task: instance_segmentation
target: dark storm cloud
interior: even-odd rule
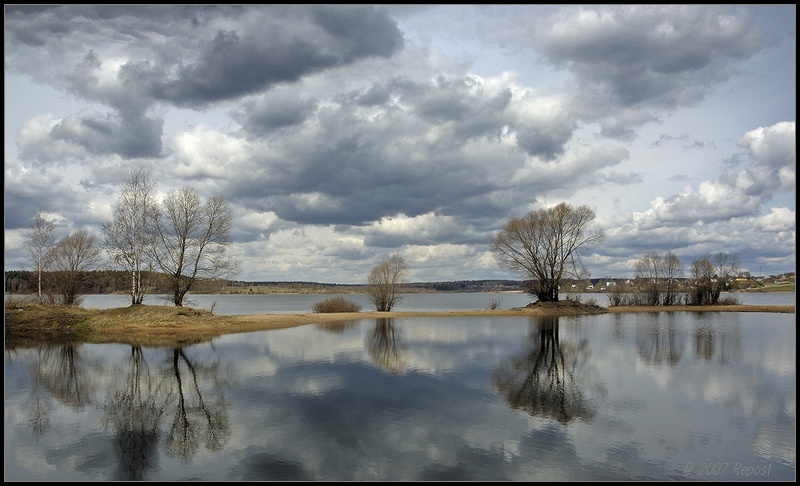
[[[324,6],[291,8],[266,6],[253,8],[235,30],[214,27],[214,23],[236,18],[241,12],[240,8],[88,7],[63,6],[55,9],[12,11],[13,21],[5,39],[24,53],[24,46],[45,47],[37,55],[57,65],[65,63],[68,71],[61,74],[68,82],[69,90],[82,98],[109,106],[117,113],[104,123],[106,141],[101,145],[87,132],[80,136],[61,130],[57,135],[96,153],[116,150],[125,157],[158,156],[161,150],[161,117],[146,112],[160,102],[179,106],[206,107],[215,102],[234,99],[261,91],[276,84],[295,81],[305,75],[373,56],[388,57],[403,47],[402,33],[381,8],[361,6],[331,8]],[[265,116],[263,112],[253,113],[253,122],[262,129],[302,121],[303,112],[292,114],[286,110]],[[116,66],[116,49],[128,49],[116,79],[108,79],[104,72]],[[21,56],[14,56],[10,65],[22,71],[37,69]],[[69,59],[81,49],[85,49],[82,59]],[[72,46],[71,56],[59,56],[68,46]],[[102,128],[95,116],[84,120]],[[104,24],[91,24],[94,19],[102,19]],[[52,78],[51,73],[42,82]]]
[[[599,207],[598,216],[621,234],[610,254],[629,241],[654,243],[687,236],[691,243],[727,239],[734,221],[743,235],[774,227],[766,241],[775,242],[791,226],[794,208],[786,193],[794,189],[794,132],[781,124],[794,97],[775,97],[793,78],[786,40],[773,51],[760,31],[793,37],[791,22],[780,23],[787,33],[763,23],[760,8],[720,6],[516,6],[408,7],[305,5],[198,5],[148,6],[62,5],[6,8],[6,73],[14,88],[5,98],[17,105],[7,116],[7,151],[21,167],[6,192],[19,200],[7,206],[31,216],[32,208],[55,193],[60,216],[100,226],[129,167],[143,163],[157,168],[161,191],[191,183],[207,194],[220,193],[234,204],[237,217],[234,251],[247,256],[254,273],[279,264],[284,272],[323,266],[350,281],[366,271],[333,259],[361,258],[364,263],[389,250],[401,250],[434,268],[480,262],[472,274],[487,271],[486,244],[505,219],[562,200]],[[655,144],[637,143],[637,136],[658,137],[650,128],[657,123],[663,136]],[[52,190],[38,181],[53,182],[58,171],[66,177]],[[770,199],[777,199],[768,218],[758,219]],[[737,147],[729,147],[742,134],[758,126]],[[681,186],[673,172],[699,186]],[[21,100],[32,91],[47,100]],[[676,169],[654,182],[671,162]],[[258,253],[273,255],[267,265]]]
[[[65,118],[53,127],[51,134],[54,140],[63,140],[82,147],[90,154],[97,155],[118,154],[126,158],[149,157],[161,157],[161,136],[163,120],[142,118],[126,119],[118,116],[108,115],[104,116],[98,113],[82,113]],[[22,152],[20,158],[25,158],[26,154]]]
[[[265,135],[282,128],[301,124],[314,114],[318,106],[317,100],[303,98],[292,92],[274,91],[265,95],[255,103],[247,104],[243,110],[232,114],[232,117],[242,124],[249,133],[256,136]]]
[[[59,166],[69,163],[78,163],[82,165],[102,164],[102,161],[93,160],[94,157],[113,156],[120,156],[125,158],[162,157],[161,135],[163,122],[162,118],[124,118],[119,115],[105,114],[89,111],[82,111],[58,120],[50,127],[18,139],[19,158],[39,168]]]
[[[235,178],[227,192],[242,200],[267,200],[279,217],[302,223],[359,225],[397,214],[415,216],[435,211],[445,214],[500,215],[507,211],[494,201],[495,192],[508,187],[508,170],[520,167],[523,158],[510,147],[501,148],[501,144],[509,135],[510,126],[520,124],[508,109],[513,100],[509,89],[489,90],[471,77],[449,78],[440,77],[430,82],[420,82],[399,78],[378,81],[360,90],[349,91],[316,110],[313,124],[292,127],[292,138],[285,137],[283,132],[269,136],[259,116],[281,116],[283,104],[301,103],[303,109],[310,111],[311,107],[281,92],[271,93],[256,104],[248,107],[240,118],[250,132],[260,131],[266,138],[260,139],[270,149],[260,154],[252,169]]]
[[[305,9],[282,9],[259,11],[259,21],[249,21],[240,30],[218,30],[212,39],[202,40],[199,45],[199,54],[174,69],[175,76],[159,76],[149,87],[154,98],[186,106],[202,106],[207,103],[232,99],[257,92],[276,84],[296,81],[303,76],[336,66],[344,65],[370,56],[389,57],[403,46],[402,34],[394,22],[378,9],[366,6],[328,8],[324,6],[310,8],[309,14],[311,22],[301,27],[284,28],[285,16],[295,22],[303,20]],[[146,69],[141,73],[144,78],[151,77]]]
[[[360,106],[376,106],[386,104],[390,101],[390,97],[393,92],[393,88],[387,84],[376,83],[364,92],[352,92],[351,94],[355,103]]]
[[[345,62],[351,62],[361,58],[374,56],[389,57],[403,46],[403,37],[395,21],[389,17],[387,11],[373,6],[318,5],[311,8],[312,21],[338,42]]]
[[[519,132],[517,136],[518,144],[525,152],[532,156],[540,156],[542,159],[550,161],[563,154],[565,145],[569,140],[575,127],[575,123],[553,124],[551,119],[536,124],[523,122],[519,128]]]
[[[407,104],[414,114],[418,115],[419,121],[434,126],[452,127],[451,135],[454,143],[460,143],[474,137],[487,137],[497,138],[505,125],[513,122],[513,118],[506,111],[512,100],[511,90],[505,89],[497,93],[487,93],[479,81],[469,76],[458,78],[448,78],[441,77],[430,83],[411,82],[407,80],[393,80],[394,93],[401,104]]]
[[[544,59],[558,68],[565,68],[575,76],[580,93],[575,102],[575,109],[584,112],[586,116],[602,119],[627,108],[640,112],[640,120],[633,118],[621,125],[605,127],[607,136],[624,138],[632,133],[624,127],[636,126],[653,118],[652,109],[672,109],[696,104],[716,85],[728,79],[736,70],[735,63],[771,45],[773,41],[757,30],[752,11],[722,6],[688,6],[646,6],[582,7],[578,9],[565,9],[555,15],[538,20],[530,32]]]
[[[4,221],[6,229],[19,228],[29,229],[37,212],[42,211],[48,214],[58,214],[61,219],[56,219],[58,239],[77,229],[93,227],[96,222],[96,216],[89,209],[97,195],[96,191],[89,191],[76,186],[59,171],[47,172],[39,171],[37,177],[27,180],[26,184],[7,184],[4,189]],[[6,164],[6,179],[19,178],[18,167]]]
[[[732,72],[732,61],[748,57],[767,46],[768,40],[756,32],[753,14],[747,11],[731,11],[727,8],[714,6],[704,7],[621,6],[583,9],[578,16],[575,10],[566,11],[566,16],[551,22],[551,28],[540,31],[538,37],[543,54],[553,64],[565,67],[575,74],[581,85],[598,88],[621,106],[631,106],[645,101],[671,107],[696,101],[708,90],[708,84],[725,80]]]

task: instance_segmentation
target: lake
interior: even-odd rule
[[[329,481],[609,481],[618,480],[795,481],[796,471],[796,328],[794,313],[666,313],[618,314],[553,318],[507,317],[376,318],[223,336],[211,342],[179,348],[141,348],[111,344],[5,349],[4,475],[6,481],[96,481],[119,480],[184,481],[324,480]],[[215,296],[217,314],[228,313],[229,297],[244,297],[235,313],[279,312],[272,296]],[[490,302],[487,293],[457,298],[459,303],[428,302],[432,306],[468,305],[481,310]],[[310,303],[327,296],[308,296],[298,312],[310,312]],[[503,294],[502,308],[518,306],[511,294]],[[270,301],[271,311],[258,310],[254,301]],[[198,307],[214,302],[197,299]]]
[[[315,302],[333,297],[342,297],[360,304],[363,311],[373,311],[374,307],[365,294],[188,294],[184,306],[212,310],[217,315],[277,314],[286,313],[311,313]],[[494,301],[498,302],[500,308],[524,307],[534,299],[530,295],[520,292],[475,292],[473,293],[416,293],[402,294],[401,299],[393,310],[402,311],[436,311],[485,309]],[[758,293],[749,292],[723,293],[723,297],[736,298],[741,304],[764,305],[796,305],[796,294],[792,292]],[[130,297],[126,295],[104,295],[84,295],[82,307],[89,308],[104,308],[125,307],[130,305]],[[578,294],[562,294],[560,298],[573,297],[585,302],[592,300],[597,304],[604,307],[609,305],[607,295],[600,293],[580,293]],[[169,295],[147,295],[144,303],[150,305],[172,305]]]

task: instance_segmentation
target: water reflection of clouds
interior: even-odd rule
[[[356,363],[336,365],[326,370],[312,366],[292,366],[281,369],[273,378],[273,387],[290,387],[299,380],[317,380],[320,373],[338,374],[344,382],[342,386],[325,394],[311,395],[301,394],[283,395],[267,393],[258,410],[249,410],[247,421],[252,426],[240,432],[237,442],[254,445],[264,441],[261,431],[269,430],[269,443],[280,444],[282,452],[304,466],[304,473],[342,480],[366,480],[393,477],[416,479],[419,464],[449,464],[463,468],[457,455],[468,449],[491,450],[515,435],[519,441],[526,430],[524,418],[520,417],[517,423],[509,423],[506,406],[494,405],[487,409],[487,401],[479,396],[469,396],[459,384],[416,373],[400,376],[387,375],[377,368]],[[442,410],[442,403],[452,403],[446,410]],[[281,417],[280,425],[275,424],[275,417]],[[278,402],[269,401],[272,396],[279,398]],[[460,397],[457,403],[452,402],[453,397]],[[496,478],[496,471],[491,471],[491,476]]]
[[[526,326],[514,323],[493,324],[486,319],[432,318],[396,318],[390,323],[399,334],[398,340],[406,371],[424,372],[433,375],[454,370],[477,359],[497,360],[508,353],[511,346],[520,347],[520,337],[527,335]],[[367,360],[365,339],[375,328],[377,319],[364,319],[359,321],[360,327],[349,328],[343,333],[334,333],[315,325],[282,330],[223,336],[214,342],[219,347],[229,344],[248,343],[241,352],[262,357],[262,364],[257,365],[252,371],[258,374],[264,373],[263,364],[273,370],[283,362],[299,359],[321,362],[351,361],[360,355]],[[246,367],[240,371],[245,375],[249,374]],[[243,365],[250,366],[246,360]]]
[[[520,341],[527,333],[527,327],[511,321],[492,324],[491,318],[468,318],[446,317],[448,318],[398,318],[393,320],[395,326],[403,332],[400,337],[406,369],[433,375],[452,372],[465,373],[475,363],[496,363],[511,351],[520,347]]]
[[[730,327],[704,330],[702,352],[696,354],[692,323],[665,322],[658,325],[687,335],[679,362],[659,361],[645,365],[636,347],[638,321],[607,316],[562,321],[559,331],[560,347],[587,354],[580,386],[596,412],[591,419],[573,421],[568,425],[510,408],[489,385],[492,372],[509,357],[520,358],[536,338],[534,323],[512,318],[490,322],[482,318],[457,321],[392,320],[406,365],[403,374],[389,374],[369,359],[365,337],[377,326],[374,318],[338,333],[313,326],[222,337],[213,343],[184,348],[194,362],[228,361],[235,370],[236,385],[208,398],[225,398],[230,407],[231,434],[221,454],[200,449],[189,464],[161,453],[156,473],[168,479],[291,480],[377,480],[396,477],[408,480],[580,480],[649,479],[648,475],[679,480],[681,461],[737,459],[754,448],[761,457],[794,465],[796,410],[793,374],[785,369],[795,354],[785,342],[795,342],[793,315],[790,329],[756,330],[744,317],[735,340]],[[53,423],[68,424],[69,430],[53,430],[37,445],[24,424],[28,414],[19,389],[6,398],[6,444],[13,443],[11,476],[48,479],[55,473],[67,480],[108,479],[106,472],[116,467],[111,434],[96,429],[101,412],[88,406],[79,414],[56,406]],[[128,360],[130,346],[83,346],[79,354],[97,370],[94,384],[100,388],[116,379],[108,370]],[[759,367],[768,360],[748,352],[751,347],[774,351],[773,366]],[[144,356],[155,365],[165,363],[168,352],[147,349]],[[725,431],[753,427],[750,444],[739,443],[743,434]],[[7,365],[7,383],[22,371]],[[36,358],[29,353],[18,361],[34,363]],[[606,324],[615,321],[613,334]]]
[[[417,390],[406,390],[402,384],[372,370],[373,380],[365,380],[362,371],[359,384],[348,383],[345,378],[333,380],[336,384],[314,389],[329,393],[309,393],[276,412],[274,404],[270,413],[284,417],[281,436],[292,443],[287,451],[290,457],[303,457],[304,474],[326,469],[336,466],[340,479],[375,479],[391,470],[396,477],[434,478],[444,474],[449,478],[481,476],[477,471],[464,471],[463,455],[481,451],[478,457],[500,453],[505,463],[514,463],[514,457],[529,454],[529,448],[543,447],[540,443],[532,444],[525,438],[553,425],[527,417],[519,417],[526,425],[517,431],[509,430],[505,407],[496,410],[497,423],[490,427],[464,427],[465,421],[472,414],[482,414],[483,425],[493,421],[478,397],[467,399],[461,410],[443,418],[436,411],[438,401],[434,385]],[[695,360],[689,330],[678,328],[671,331],[680,335],[681,352],[678,361],[669,362],[669,354],[654,363],[620,371],[619,363],[629,361],[629,349],[604,343],[602,338],[582,326],[579,319],[575,324],[562,326],[562,340],[591,334],[592,363],[598,372],[615,370],[621,384],[645,386],[632,391],[622,401],[635,405],[596,417],[590,426],[547,429],[562,436],[567,443],[577,444],[576,462],[602,465],[598,477],[609,476],[608,467],[620,467],[628,476],[639,468],[644,479],[653,468],[671,468],[673,460],[659,466],[654,460],[666,447],[689,458],[705,449],[692,443],[691,429],[704,430],[709,418],[688,419],[680,412],[636,397],[647,396],[646,385],[657,387],[663,391],[675,387],[682,391],[674,400],[694,400],[703,396],[700,389],[705,389],[704,401],[739,400],[745,403],[746,397],[721,393],[743,377],[739,369],[680,366]],[[527,334],[522,327],[518,332],[499,332],[481,323],[474,327],[470,321],[457,328],[416,321],[412,326],[396,318],[408,373],[429,375],[435,381],[436,374],[456,370],[461,374],[476,359],[496,362],[511,351],[520,349],[520,336]],[[414,418],[421,424],[436,424],[435,428],[404,425],[397,421],[370,420],[366,407],[360,414],[358,403],[369,403],[384,392],[373,395],[363,390],[380,391],[388,380],[392,385],[392,394],[426,396],[414,403]],[[318,403],[312,406],[308,401],[333,399],[336,394],[356,388],[361,391],[351,399],[348,411],[360,419],[339,415],[329,417],[336,404]],[[408,458],[411,463],[430,461],[430,466],[416,477],[413,471],[400,472],[401,465],[384,465],[380,458],[422,454],[426,450],[426,458]],[[548,462],[539,455],[537,477],[549,467],[554,478],[568,479],[574,477],[562,468],[564,457]],[[317,335],[308,335],[302,341],[293,336],[293,344],[308,343],[304,357],[332,354],[318,345]],[[661,422],[677,424],[672,434],[650,436],[644,431],[650,429],[654,409]],[[344,446],[352,453],[354,448],[364,458],[362,463],[352,463],[352,458],[316,445],[332,442]],[[493,477],[525,478],[526,463],[501,471],[494,469]],[[636,436],[638,451],[608,444],[608,437],[618,436],[625,443]],[[315,375],[316,369],[303,368],[302,380],[317,384],[331,379]],[[364,340],[350,335],[349,347],[355,353],[363,352]],[[410,429],[416,441],[404,448],[390,441],[408,435]],[[717,346],[726,345],[727,357],[739,355],[730,351],[731,339],[718,339]],[[675,326],[674,322],[656,325],[657,340],[664,340],[661,326]],[[480,336],[490,336],[494,347],[488,349]],[[358,437],[335,431],[359,429]],[[625,391],[629,386],[615,386],[612,395]],[[271,341],[273,347],[284,348],[280,339]],[[629,336],[635,336],[635,324],[627,327]],[[720,427],[729,426],[724,418],[717,417]],[[451,437],[447,447],[443,446],[442,437]],[[366,320],[365,333],[375,324]],[[553,437],[548,437],[548,451],[552,449]],[[772,437],[779,444],[786,441],[782,438]],[[298,441],[298,437],[308,437],[309,441]],[[394,414],[402,415],[402,410],[393,410]],[[586,445],[595,443],[596,451]],[[286,370],[279,370],[278,380]],[[468,379],[461,382],[468,388]],[[328,420],[312,419],[327,416]],[[620,403],[610,405],[616,410]]]
[[[592,336],[593,361],[608,379],[612,396],[666,397],[667,403],[637,400],[637,413],[627,414],[615,404],[606,404],[612,411],[602,407],[588,432],[598,438],[587,442],[586,437],[576,438],[582,457],[608,457],[608,440],[616,436],[638,438],[640,455],[654,457],[665,447],[675,452],[674,461],[692,462],[698,455],[706,461],[730,461],[752,446],[765,458],[773,458],[793,465],[796,436],[795,391],[795,349],[796,335],[793,315],[770,314],[767,319],[757,314],[734,314],[727,316],[724,326],[707,322],[709,316],[687,313],[679,323],[654,315],[648,323],[646,315],[611,316],[615,331],[613,341],[603,342],[608,333]],[[631,335],[635,336],[641,366],[619,367],[618,363],[626,361]],[[729,429],[745,429],[754,426],[753,444],[739,444],[736,435],[723,433]],[[586,446],[595,442],[599,449],[593,452]],[[657,435],[642,433],[648,429],[659,430]],[[701,431],[714,431],[720,433],[704,436]],[[647,392],[653,385],[661,391]],[[646,423],[655,418],[657,424]],[[642,354],[642,345],[648,350]],[[758,424],[771,424],[768,428]]]

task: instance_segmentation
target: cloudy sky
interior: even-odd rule
[[[564,202],[592,207],[608,239],[584,258],[593,278],[633,276],[633,263],[646,254],[675,252],[688,272],[692,260],[717,251],[739,254],[745,271],[767,275],[796,271],[796,192],[796,6],[595,6],[350,6],[336,5],[282,6],[147,5],[5,6],[5,270],[25,268],[30,260],[23,249],[24,236],[38,210],[57,220],[60,237],[82,228],[98,236],[130,168],[151,168],[162,194],[189,185],[206,197],[220,194],[232,204],[235,222],[229,254],[243,262],[239,280],[363,283],[372,266],[395,252],[407,259],[413,282],[522,277],[497,266],[488,244],[509,218]]]

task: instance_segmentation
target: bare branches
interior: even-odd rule
[[[173,294],[173,303],[177,306],[182,306],[185,295],[198,279],[232,278],[239,270],[239,263],[224,255],[230,240],[233,216],[229,203],[220,196],[212,196],[204,204],[195,189],[191,187],[183,187],[168,194],[164,199],[161,210],[156,213],[153,229],[156,242],[151,253],[156,266],[168,276]]]
[[[26,235],[24,246],[33,260],[34,271],[36,271],[38,276],[38,285],[37,302],[42,303],[42,285],[43,273],[47,269],[56,237],[55,232],[55,223],[40,211],[36,214],[30,230]]]
[[[582,278],[588,273],[580,258],[586,249],[600,244],[605,239],[605,235],[601,230],[591,231],[589,227],[595,219],[595,213],[586,206],[575,207],[562,203],[546,210],[531,211],[523,217],[510,219],[502,231],[496,235],[491,244],[491,250],[500,265],[511,270],[522,273],[534,283],[531,292],[535,294],[540,301],[557,301],[560,281],[565,278]]]
[[[146,258],[154,243],[153,233],[150,228],[157,210],[156,191],[156,181],[148,170],[139,168],[130,170],[128,179],[124,182],[119,197],[113,206],[113,219],[103,224],[104,246],[115,263],[131,273],[131,304],[141,304],[148,287],[148,280],[143,277],[143,271],[150,270],[152,266]]]
[[[88,275],[89,271],[93,270],[102,262],[102,253],[96,238],[84,230],[79,230],[60,240],[51,253],[52,257],[51,264],[54,286],[61,296],[63,305],[71,306],[80,304],[79,294]]]
[[[700,305],[712,305],[718,303],[722,291],[730,284],[730,280],[736,275],[740,267],[740,260],[738,254],[728,254],[721,251],[713,255],[707,255],[692,262],[692,275],[695,281],[689,299],[689,304]]]
[[[376,311],[391,311],[392,309],[400,299],[398,292],[398,286],[405,281],[408,275],[408,266],[403,257],[397,254],[393,254],[387,259],[373,267],[368,277],[366,291],[367,295],[371,302],[375,305]]]

